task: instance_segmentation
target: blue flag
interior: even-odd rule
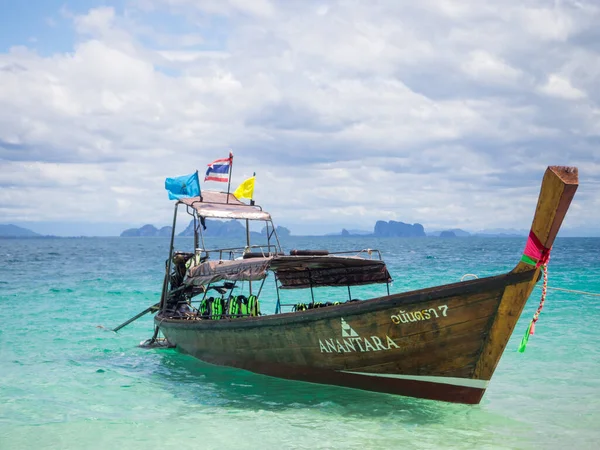
[[[195,173],[178,177],[165,179],[165,188],[168,192],[169,198],[171,200],[177,200],[181,198],[200,196],[200,187],[198,174],[196,171]]]

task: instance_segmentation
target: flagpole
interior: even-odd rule
[[[229,155],[230,162],[229,165],[229,172],[228,185],[227,192],[226,203],[230,202],[229,201],[230,186],[232,173],[233,161],[233,154],[230,150]]]
[[[253,200],[254,190],[253,188],[252,194],[252,198],[250,200],[250,205],[252,205],[252,207],[255,203],[254,198]],[[253,178],[255,178],[256,174],[256,172],[253,172]]]
[[[198,189],[199,193],[198,195],[200,199],[200,201],[202,201],[201,186],[200,188],[199,173],[197,169],[196,172],[196,176],[198,185]]]
[[[249,253],[251,251],[250,236],[249,221],[250,220],[246,219],[246,231],[247,247]],[[249,281],[249,295],[252,295],[252,281]],[[251,197],[250,201],[250,205],[254,205],[254,201]],[[252,176],[255,177],[255,171]],[[252,198],[254,194],[252,191]]]

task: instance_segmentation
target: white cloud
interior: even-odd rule
[[[342,2],[268,2],[165,0],[146,0],[124,11],[101,6],[78,16],[67,12],[77,33],[72,50],[41,54],[20,46],[0,54],[0,209],[4,222],[32,220],[90,220],[94,217],[128,223],[142,220],[159,225],[168,223],[172,208],[163,189],[164,177],[189,173],[233,149],[235,154],[234,184],[257,170],[256,198],[283,224],[297,224],[296,234],[319,224],[333,228],[371,228],[376,219],[419,221],[429,229],[454,226],[476,229],[497,226],[527,228],[544,165],[559,164],[597,165],[593,143],[600,134],[598,126],[600,66],[593,45],[594,19],[600,17],[593,3],[563,2],[552,10],[539,1],[523,6],[520,1],[458,3],[445,1],[356,3]],[[574,225],[600,219],[591,209],[593,194],[582,195]],[[591,171],[590,186],[598,186],[599,174]],[[41,201],[33,207],[25,200],[35,195]],[[72,206],[67,213],[59,207],[66,201]],[[164,23],[156,24],[157,13],[164,15]]]
[[[524,29],[533,36],[548,41],[566,41],[576,28],[573,17],[567,10],[560,7],[560,3],[556,2],[553,8],[524,8],[516,10],[514,16]]]
[[[272,3],[268,0],[254,0],[250,1],[242,0],[203,0],[199,1],[195,0],[137,0],[138,5],[144,9],[152,10],[166,6],[177,12],[196,10],[201,10],[206,13],[224,15],[230,15],[238,13],[247,14],[251,16],[266,17],[273,16],[275,9]]]
[[[193,63],[202,60],[209,64],[211,59],[224,59],[230,56],[226,52],[209,51],[180,50],[179,50],[171,50],[167,51],[162,51],[156,52],[170,62],[175,63]]]
[[[540,92],[550,96],[556,97],[569,100],[577,100],[586,97],[586,94],[582,91],[574,87],[568,79],[556,74],[551,74],[548,78],[547,82],[539,88]]]
[[[90,10],[88,14],[73,17],[76,30],[80,33],[101,34],[112,27],[115,17],[115,10],[111,7],[101,7]]]
[[[515,69],[503,61],[484,51],[477,50],[470,53],[468,57],[461,67],[466,75],[480,81],[502,84],[513,84],[518,81],[521,76],[521,72]]]

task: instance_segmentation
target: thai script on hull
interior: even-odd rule
[[[444,304],[437,307],[437,309],[435,308],[424,309],[419,311],[413,312],[407,312],[403,310],[400,310],[397,315],[391,315],[390,317],[393,323],[397,325],[404,323],[416,322],[421,321],[425,321],[442,317],[446,317],[448,314],[448,306]]]

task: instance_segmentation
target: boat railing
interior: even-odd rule
[[[372,259],[374,255],[378,260],[383,260],[380,250],[376,249],[362,249],[342,251],[333,252],[326,250],[306,250],[294,249],[289,252],[290,256],[330,256],[334,255],[341,256],[347,256],[362,257],[365,259]]]
[[[329,255],[348,255],[359,256],[364,257],[366,254],[371,260],[374,254],[379,260],[383,260],[382,255],[380,250],[376,249],[361,249],[359,250],[342,251],[336,252],[329,252]]]
[[[213,257],[213,255],[218,255],[219,260],[227,259],[232,260],[242,257],[265,257],[277,255],[279,254],[277,245],[271,244],[265,244],[263,245],[254,245],[241,247],[237,247],[213,249],[202,249],[201,251],[205,253],[208,257]]]

